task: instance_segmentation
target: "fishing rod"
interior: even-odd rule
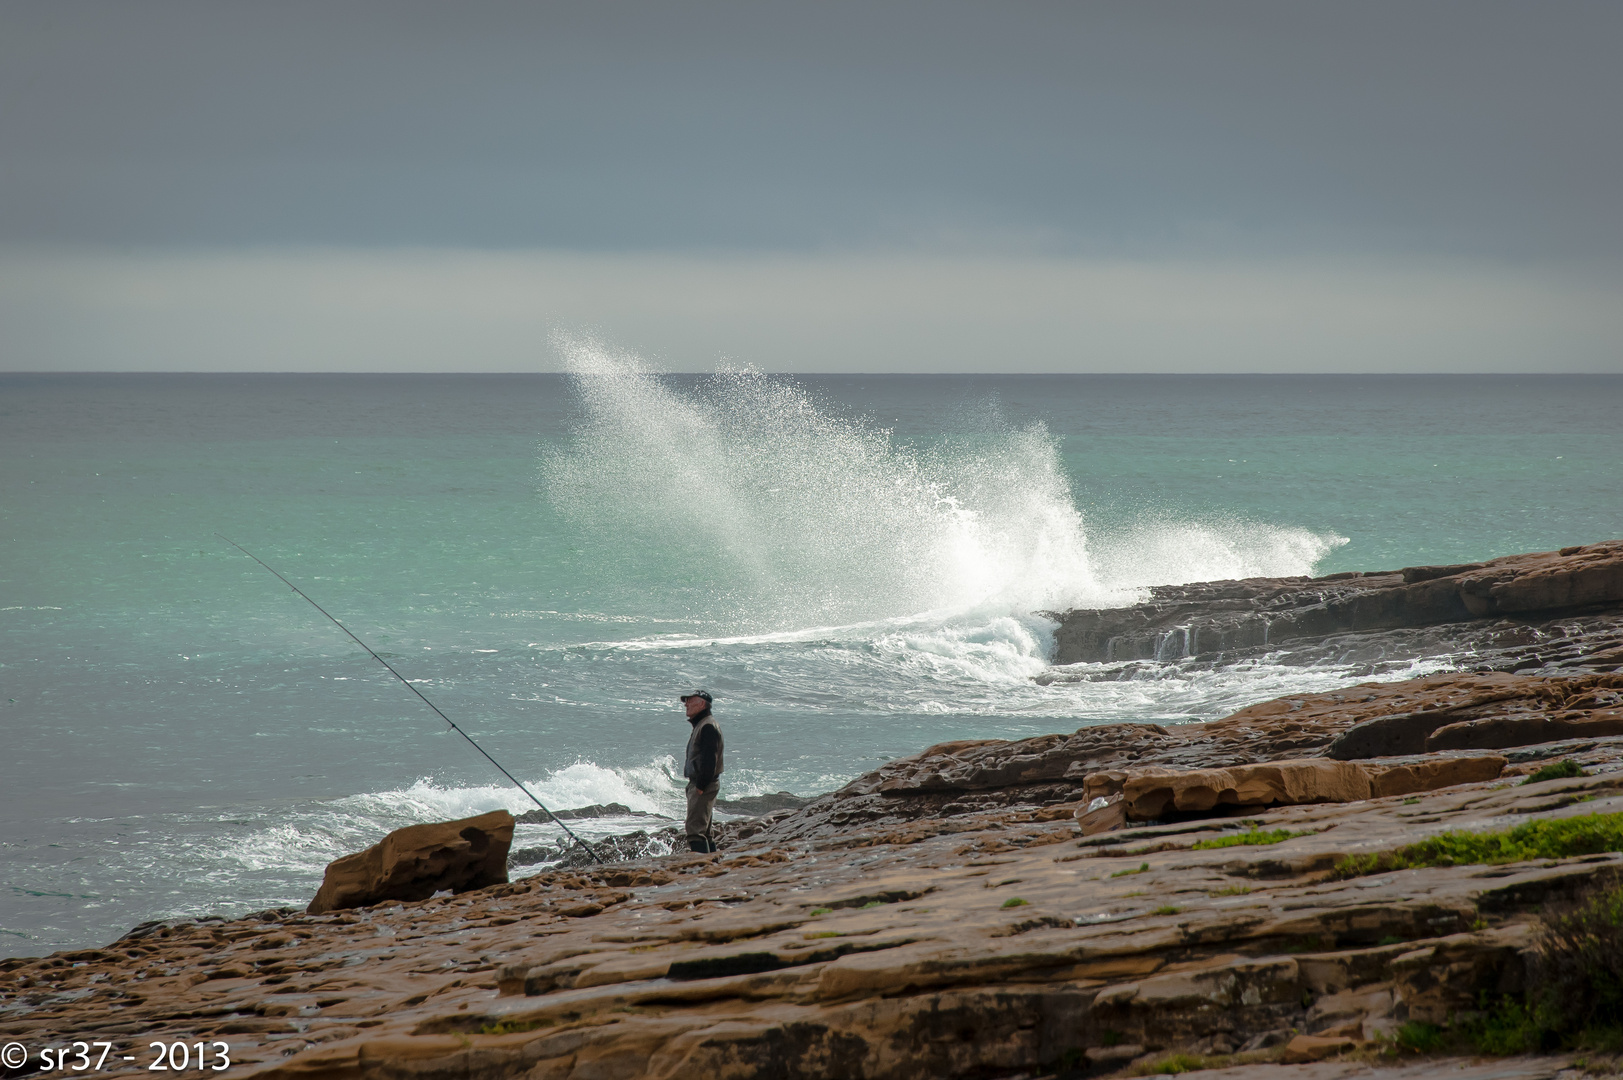
[[[509,772],[408,680],[368,645],[284,576],[245,548],[219,533],[215,535],[243,553],[275,576],[319,611],[399,680],[527,796],[556,824],[598,864],[602,866],[602,860],[591,846],[582,840],[559,819],[520,781]]]

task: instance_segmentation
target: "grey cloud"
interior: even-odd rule
[[[653,250],[997,249],[1095,255],[1418,253],[1538,260],[1615,259],[1623,234],[1614,188],[1622,159],[1616,120],[1623,74],[1614,57],[1623,11],[1616,3],[1028,3],[594,3],[148,2],[136,4],[11,0],[0,14],[0,243],[176,245],[309,244]]]

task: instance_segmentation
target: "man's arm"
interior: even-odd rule
[[[695,786],[702,788],[709,786],[717,780],[717,759],[720,742],[719,732],[712,726],[707,725],[700,730],[695,757],[695,773],[691,779]]]

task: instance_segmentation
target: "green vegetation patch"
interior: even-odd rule
[[[1193,850],[1211,849],[1238,846],[1269,845],[1278,843],[1296,836],[1307,835],[1303,832],[1294,832],[1283,828],[1269,831],[1262,831],[1254,827],[1246,832],[1227,835],[1205,840],[1198,841],[1191,846]]]
[[[1018,897],[1012,897],[1002,903],[1001,908],[1005,909],[1028,905],[1028,901]]]
[[[1527,957],[1525,994],[1482,995],[1476,1010],[1454,1015],[1446,1027],[1410,1021],[1396,1031],[1391,1052],[1427,1053],[1466,1050],[1492,1055],[1581,1050],[1614,1053],[1623,1050],[1623,886],[1611,885],[1543,916],[1544,926]]]
[[[1434,1024],[1412,1021],[1401,1025],[1394,1034],[1394,1041],[1399,1049],[1413,1053],[1431,1053],[1443,1048],[1447,1042],[1447,1038],[1442,1028]]]
[[[1152,912],[1153,915],[1176,915],[1180,913],[1181,908],[1171,905],[1162,905]]]
[[[549,1020],[509,1020],[483,1025],[479,1030],[479,1034],[486,1035],[503,1035],[531,1031],[551,1026],[553,1022]]]
[[[1149,869],[1149,864],[1145,862],[1135,869],[1127,869],[1113,873],[1109,876],[1114,878],[1147,872]]]
[[[1528,984],[1532,989],[1521,1002],[1508,996],[1486,1010],[1469,1031],[1483,1052],[1501,1054],[1561,1047],[1607,1048],[1623,1041],[1623,885],[1595,891],[1570,908],[1543,916],[1545,927],[1529,963]]]
[[[1448,832],[1390,852],[1345,857],[1336,864],[1334,877],[1342,879],[1409,868],[1479,864],[1497,864],[1623,851],[1623,812],[1525,822],[1503,832],[1483,833]]]
[[[1578,764],[1570,759],[1567,759],[1544,766],[1535,771],[1522,781],[1523,785],[1550,780],[1580,777],[1588,775]]]
[[[1141,1076],[1162,1075],[1177,1075],[1188,1072],[1202,1071],[1210,1068],[1219,1063],[1197,1055],[1177,1053],[1153,1063],[1139,1066],[1134,1070],[1135,1075]]]

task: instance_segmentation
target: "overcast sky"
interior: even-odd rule
[[[547,330],[592,328],[673,368],[708,368],[721,359],[792,370],[1622,370],[1623,3],[1366,2],[866,3],[432,3],[6,0],[0,7],[0,370],[542,370],[555,366]]]

